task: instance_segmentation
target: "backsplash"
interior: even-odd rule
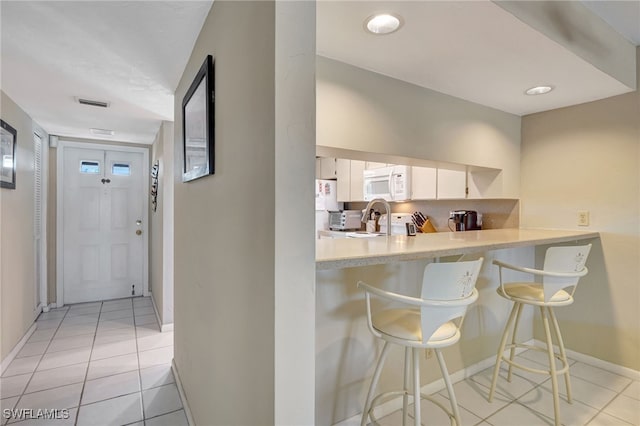
[[[484,199],[482,200],[435,200],[423,201],[391,202],[392,213],[411,213],[419,211],[428,216],[435,228],[439,231],[449,231],[448,222],[449,212],[453,210],[474,210],[481,214],[483,219],[483,229],[519,228],[519,200],[515,199]],[[345,209],[363,210],[368,203],[360,202],[345,203]],[[376,210],[383,212],[381,206],[376,205]]]

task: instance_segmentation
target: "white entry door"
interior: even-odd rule
[[[144,192],[143,153],[131,152],[65,147],[63,164],[64,184],[62,197],[63,205],[63,268],[64,304],[111,299],[143,294],[144,278],[144,251],[143,216],[146,199]]]

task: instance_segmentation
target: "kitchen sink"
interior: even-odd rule
[[[349,238],[368,238],[382,236],[387,235],[383,233],[374,233],[363,231],[356,231],[354,232],[346,232],[346,236]]]

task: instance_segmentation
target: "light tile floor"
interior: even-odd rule
[[[39,316],[36,330],[0,379],[0,409],[7,409],[68,409],[69,418],[60,420],[20,420],[0,417],[0,425],[13,424],[19,426],[42,425],[98,425],[175,426],[188,425],[171,369],[173,350],[173,332],[159,333],[150,298],[135,298],[68,306]],[[498,383],[497,394],[492,404],[486,401],[492,373],[489,368],[454,386],[464,425],[523,426],[553,424],[553,409],[550,380],[542,376],[515,370],[512,382],[508,384],[503,373]],[[567,425],[614,426],[640,425],[640,382],[573,360],[571,367],[574,403],[569,404],[561,398],[562,423]],[[429,425],[449,425],[448,418],[430,402],[422,401],[423,423]],[[528,351],[518,356],[520,362],[535,367],[545,363],[545,354]],[[380,425],[391,426],[401,424],[401,414],[396,412],[380,420]],[[435,394],[441,401],[448,403],[446,391]],[[564,398],[564,382],[560,379],[560,390]]]
[[[506,381],[506,371],[503,366],[493,402],[489,403],[487,398],[494,368],[489,368],[453,386],[460,409],[463,425],[499,426],[521,426],[554,425],[553,404],[550,379],[545,376],[514,369],[511,383]],[[570,364],[573,404],[566,402],[566,390],[563,378],[559,378],[561,423],[565,425],[618,426],[640,425],[640,381],[636,381],[575,360],[570,360]],[[421,412],[424,425],[449,425],[449,417],[429,401],[422,401]],[[546,364],[546,353],[528,350],[517,356],[519,363],[537,368]],[[401,411],[398,411],[379,420],[381,426],[394,426],[402,423]],[[448,406],[448,396],[445,390],[434,395]],[[410,412],[414,409],[411,404]]]
[[[160,333],[150,298],[130,298],[110,301],[72,305],[41,314],[38,319],[36,330],[0,379],[0,425],[10,424],[18,426],[45,425],[86,425],[187,426],[187,420],[171,369],[173,353],[173,332]],[[37,409],[60,409],[58,415],[67,419],[24,419],[8,418],[6,409],[26,413],[37,414]]]

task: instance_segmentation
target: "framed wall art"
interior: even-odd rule
[[[16,149],[17,131],[11,126],[4,121],[0,119],[0,158],[1,162],[0,167],[0,188],[16,189]]]
[[[215,143],[214,132],[214,115],[215,93],[214,63],[212,55],[208,55],[198,72],[187,92],[182,102],[183,124],[182,122],[184,160],[183,167],[183,182],[191,181],[214,173],[215,169],[214,164],[215,157],[214,152]]]

